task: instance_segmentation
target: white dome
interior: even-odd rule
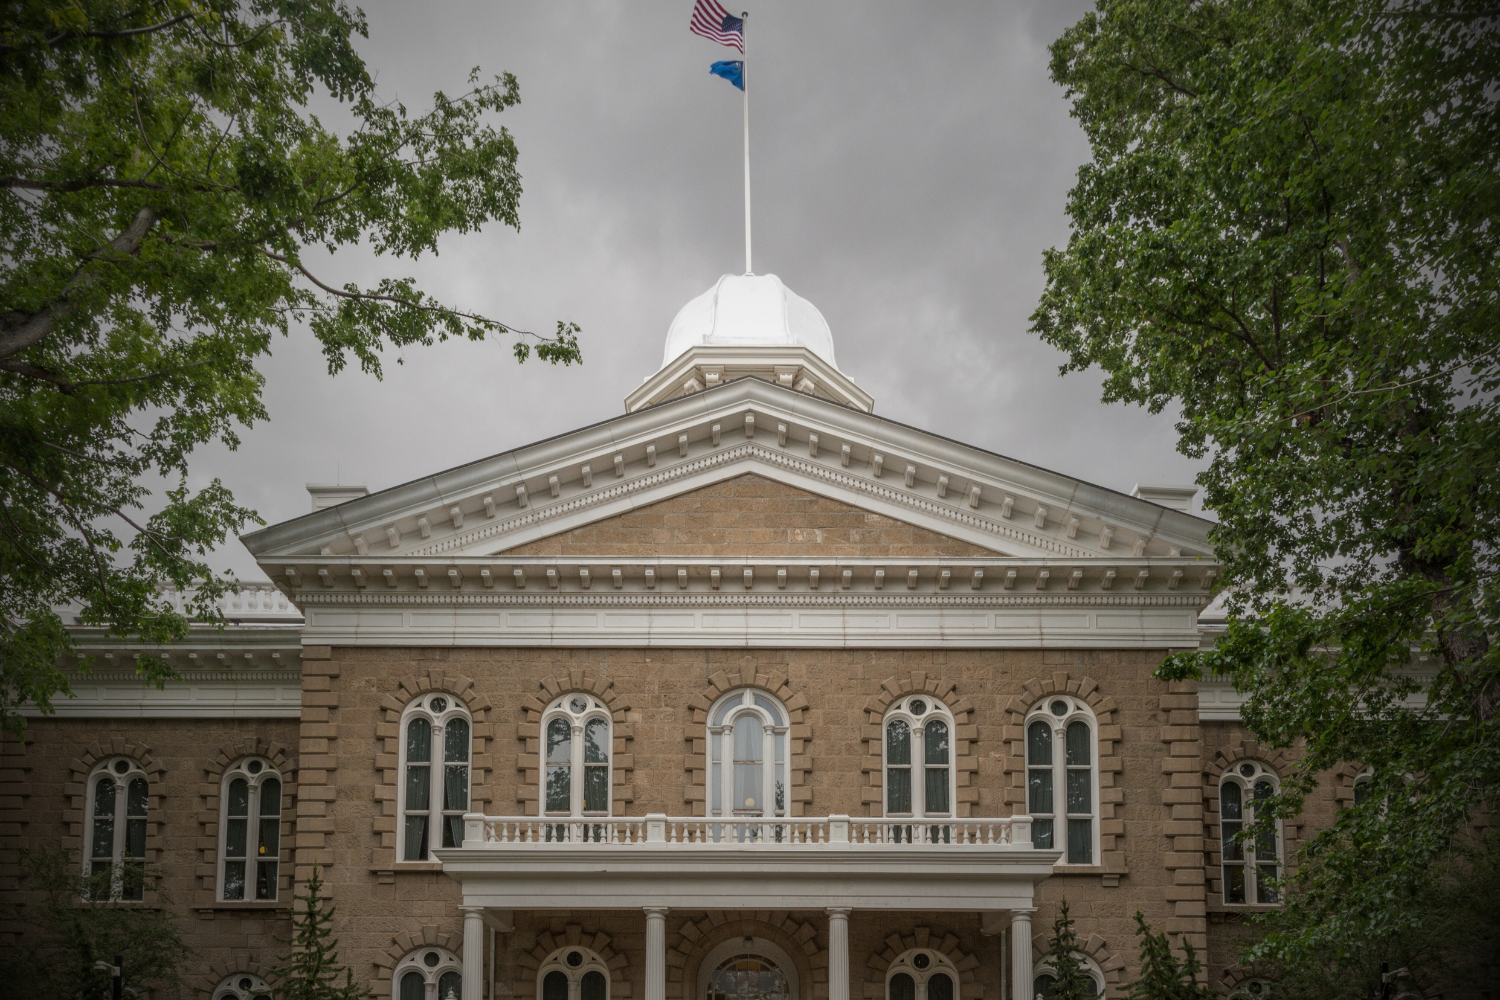
[[[825,319],[816,307],[787,288],[775,274],[760,275],[725,275],[709,290],[689,302],[679,312],[668,330],[663,359],[663,368],[695,346],[732,346],[805,347],[836,368],[831,331]]]

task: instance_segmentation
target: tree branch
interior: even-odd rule
[[[96,187],[119,188],[138,188],[152,190],[165,190],[165,186],[158,183],[142,180],[95,178],[67,181],[53,181],[12,176],[0,177],[0,188],[15,188],[46,191],[73,192]]]
[[[87,285],[92,277],[84,270],[87,264],[104,256],[102,249],[90,255],[63,287],[61,294],[49,305],[0,331],[0,360],[7,359],[43,340],[55,330],[58,321],[72,311],[73,306],[69,299],[69,294]],[[130,225],[109,244],[111,251],[123,255],[135,255],[145,237],[159,218],[156,210],[148,205],[140,210]]]
[[[42,40],[46,46],[51,47],[62,42],[78,38],[90,38],[109,39],[135,37],[163,30],[192,17],[191,12],[151,25],[117,31],[100,31],[64,32]],[[0,44],[0,54],[6,54],[20,50],[23,46],[4,44]]]

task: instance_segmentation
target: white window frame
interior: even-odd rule
[[[1091,708],[1082,699],[1066,694],[1053,694],[1040,699],[1025,716],[1022,729],[1026,764],[1027,811],[1032,817],[1033,843],[1037,838],[1038,828],[1037,819],[1051,819],[1053,824],[1052,849],[1062,849],[1063,855],[1056,864],[1060,867],[1093,867],[1101,864],[1099,739],[1097,720]],[[1090,759],[1088,766],[1090,788],[1089,813],[1066,812],[1068,770],[1083,770],[1082,766],[1072,766],[1067,763],[1066,742],[1068,728],[1078,721],[1087,725],[1089,733]],[[1053,808],[1051,813],[1033,811],[1031,732],[1033,723],[1045,722],[1051,727]],[[1069,846],[1068,821],[1072,819],[1089,819],[1091,828],[1090,857],[1085,861],[1073,861]]]
[[[429,692],[411,702],[402,713],[398,732],[399,758],[397,801],[397,863],[422,863],[434,861],[431,851],[441,848],[446,818],[457,817],[460,836],[457,846],[461,845],[462,815],[469,810],[473,792],[473,753],[474,737],[472,716],[462,700],[447,692]],[[407,858],[407,806],[408,768],[415,765],[408,761],[408,726],[416,718],[426,719],[431,727],[431,744],[427,765],[429,769],[428,804],[425,814],[428,818],[426,854],[420,858]],[[465,801],[462,809],[444,809],[444,780],[449,763],[444,758],[444,738],[447,724],[453,719],[462,719],[468,726],[469,742],[464,761],[458,762],[467,768]],[[422,815],[424,811],[413,811],[412,817]]]
[[[789,714],[783,704],[770,693],[759,688],[743,687],[727,692],[714,702],[708,714],[707,732],[709,769],[706,795],[707,815],[729,817],[784,816],[788,814],[790,761],[789,756]],[[734,806],[733,735],[736,722],[742,718],[754,718],[762,727],[762,790],[754,806]],[[775,805],[778,775],[782,792],[781,805]],[[766,802],[773,805],[772,811],[765,810]]]
[[[568,1000],[581,1000],[581,986],[584,976],[590,972],[598,972],[603,975],[606,986],[605,1000],[610,1000],[613,994],[611,976],[607,963],[593,950],[579,945],[571,945],[556,949],[539,967],[535,978],[536,1000],[543,1000],[543,988],[546,977],[552,972],[560,972],[568,979]],[[582,959],[578,966],[569,965],[567,959],[573,953],[581,953]]]
[[[1090,956],[1082,953],[1076,953],[1075,957],[1085,973],[1094,981],[1097,1000],[1103,1000],[1106,996],[1106,983],[1102,970]],[[1045,956],[1034,964],[1031,978],[1032,992],[1036,993],[1035,984],[1036,979],[1045,974],[1055,976],[1056,972],[1050,956]]]
[[[233,902],[250,901],[276,901],[282,872],[281,857],[284,812],[286,807],[285,780],[272,762],[262,757],[246,757],[236,761],[222,776],[220,788],[219,835],[217,874],[217,897],[219,901]],[[235,779],[244,779],[248,786],[248,807],[246,817],[246,856],[234,859],[228,857],[230,786]],[[279,783],[278,810],[276,814],[277,845],[274,857],[259,857],[261,819],[267,818],[260,813],[264,784],[272,778]],[[242,860],[246,866],[243,885],[243,894],[236,899],[225,898],[227,865],[234,860]],[[255,896],[252,886],[258,885],[258,868],[265,861],[275,865],[275,876],[269,880],[270,895],[266,897]]]
[[[145,842],[149,835],[151,787],[150,778],[140,763],[132,758],[117,756],[101,761],[90,773],[85,786],[85,816],[82,870],[85,880],[92,879],[95,862],[108,862],[112,871],[110,897],[114,901],[141,902],[144,898],[144,869],[146,858]],[[95,857],[96,799],[98,781],[106,778],[114,781],[113,796],[112,825],[108,853]],[[146,782],[146,813],[140,816],[128,816],[128,787],[136,779]],[[141,854],[126,856],[130,823],[137,820],[141,823]],[[138,894],[124,897],[124,871],[127,862],[138,865],[141,871],[139,882],[131,887]]]
[[[213,1000],[272,1000],[273,994],[271,989],[262,977],[244,972],[228,975],[211,993]]]
[[[1219,797],[1221,901],[1227,906],[1281,906],[1279,894],[1269,902],[1261,902],[1260,868],[1265,862],[1258,857],[1258,843],[1254,840],[1240,841],[1240,859],[1230,862],[1225,849],[1228,834],[1223,813],[1223,789],[1230,784],[1238,786],[1241,797],[1241,820],[1239,830],[1248,829],[1255,824],[1254,787],[1262,781],[1269,781],[1274,795],[1279,789],[1279,775],[1265,762],[1253,759],[1244,759],[1235,762],[1225,769],[1219,780]],[[1244,868],[1245,900],[1234,902],[1229,900],[1229,867]],[[1275,826],[1275,866],[1279,877],[1284,874],[1284,845],[1282,822],[1277,820]],[[1276,892],[1267,886],[1266,892]],[[1255,858],[1248,857],[1252,853],[1257,854]],[[1251,774],[1242,773],[1248,768]]]
[[[928,982],[931,977],[940,973],[947,975],[952,983],[953,991],[952,1000],[961,1000],[961,979],[952,961],[942,952],[929,948],[915,948],[902,953],[889,966],[885,979],[885,1000],[891,1000],[890,984],[896,975],[905,974],[912,977],[915,985],[914,1000],[928,1000]],[[927,967],[923,969],[917,967],[919,956],[926,957]]]
[[[1356,805],[1360,804],[1362,795],[1367,795],[1368,791],[1361,791],[1368,786],[1372,785],[1374,777],[1374,767],[1366,764],[1356,775],[1352,782],[1352,802]]]
[[[896,818],[951,818],[956,812],[956,724],[951,712],[941,699],[922,693],[902,697],[887,710],[881,725],[882,779],[882,807],[884,816]],[[946,810],[928,809],[926,775],[930,766],[926,762],[926,728],[934,721],[944,723],[948,730],[947,794],[948,806]],[[905,722],[910,735],[910,762],[907,766],[910,774],[911,810],[898,812],[890,809],[890,778],[892,766],[889,760],[889,732],[892,722]]]
[[[398,962],[393,971],[391,982],[391,1000],[401,1000],[401,982],[409,972],[418,972],[424,977],[424,1000],[445,1000],[437,994],[441,978],[450,971],[459,977],[459,987],[455,995],[462,1000],[462,962],[454,953],[444,948],[433,946],[424,946],[409,953]],[[428,955],[436,955],[436,962],[431,965],[426,964]]]
[[[598,698],[582,692],[574,692],[557,697],[542,714],[541,726],[539,812],[547,817],[605,817],[613,814],[613,762],[614,758],[612,713]],[[566,810],[548,809],[548,780],[551,768],[557,765],[549,760],[549,729],[555,721],[564,721],[570,728],[570,753],[569,766],[570,803]],[[602,766],[597,762],[585,761],[585,734],[590,724],[601,719],[605,726],[605,760],[602,764],[607,773],[605,806],[603,810],[585,810],[585,768]]]

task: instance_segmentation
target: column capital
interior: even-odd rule
[[[670,908],[662,906],[648,906],[643,908],[644,912],[649,916],[664,916],[668,913]]]
[[[831,917],[837,917],[839,916],[846,917],[852,912],[852,908],[848,907],[829,907],[824,911]]]
[[[467,914],[473,914],[482,916],[486,912],[486,907],[482,906],[468,905],[461,905],[456,908],[462,913]]]

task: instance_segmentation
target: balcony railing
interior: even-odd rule
[[[884,848],[1031,849],[1031,817],[947,819],[853,818],[847,816],[755,818],[673,817],[653,813],[642,817],[555,818],[541,817],[496,817],[466,814],[464,848],[535,850],[638,845],[667,849],[774,848]]]

